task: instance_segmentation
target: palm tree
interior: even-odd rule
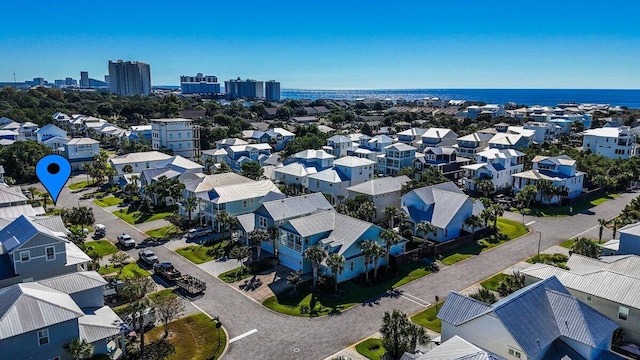
[[[377,279],[377,273],[379,265],[379,259],[384,256],[385,256],[386,252],[384,248],[377,243],[374,242],[374,243],[371,250],[371,255],[374,267],[374,279]],[[388,273],[389,266],[387,266],[387,271]]]
[[[390,248],[394,245],[399,243],[400,238],[398,234],[393,231],[389,230],[385,230],[380,234],[380,238],[384,241],[385,245],[385,258],[386,270],[387,274],[389,273],[390,263]]]
[[[518,271],[519,270],[514,270],[512,275],[507,277],[500,282],[498,286],[497,290],[500,296],[504,297],[509,295],[514,292],[521,289],[525,286],[525,276]]]
[[[50,194],[49,196],[48,192],[43,192],[41,195],[42,200],[43,204],[43,208],[45,211],[46,213],[47,207],[47,203],[50,198]]]
[[[63,348],[72,356],[74,360],[79,360],[92,357],[94,349],[92,345],[83,339],[76,338],[70,342],[63,345]]]
[[[187,210],[188,214],[188,221],[191,222],[192,220],[192,212],[197,206],[198,202],[197,198],[193,197],[194,196],[190,196],[184,201],[183,205],[186,210]]]
[[[377,207],[374,205],[372,201],[368,201],[363,203],[362,203],[356,213],[356,217],[362,220],[369,221],[374,217],[377,211]]]
[[[530,184],[525,186],[525,187],[521,189],[517,196],[521,197],[524,201],[528,209],[530,206],[531,201],[535,198],[538,192],[538,188],[534,185]]]
[[[90,163],[84,163],[83,166],[83,170],[85,171],[87,178],[87,182],[89,185],[90,181],[90,176],[92,175],[92,171],[93,165]]]
[[[496,296],[493,292],[489,290],[484,288],[480,288],[477,292],[470,295],[469,296],[474,299],[481,301],[487,304],[492,304],[496,302],[497,302],[497,300]]]
[[[320,264],[327,258],[328,254],[325,249],[318,245],[313,245],[305,250],[303,257],[312,263],[313,277],[313,288],[315,291],[316,287],[318,274]]]
[[[601,219],[598,219],[599,229],[599,239],[598,244],[600,244],[602,240],[603,232],[604,229],[608,222],[606,219]]]
[[[422,232],[423,234],[423,240],[427,240],[428,234],[437,231],[437,226],[436,228],[433,224],[428,221],[420,221],[416,226],[416,231],[418,232]]]
[[[338,285],[338,275],[343,271],[345,262],[346,262],[345,258],[341,255],[336,253],[332,253],[326,261],[327,266],[331,269],[335,277],[336,282],[335,283],[335,290],[337,293]]]
[[[30,194],[31,199],[34,200],[35,200],[35,193],[37,190],[37,188],[33,186],[29,186],[31,187],[28,187],[28,190]]]
[[[498,229],[497,228],[497,221],[500,216],[504,215],[504,209],[501,205],[494,204],[489,207],[489,210],[492,214],[492,219],[494,223],[494,228]]]
[[[483,180],[478,180],[476,184],[476,190],[480,193],[485,197],[489,197],[491,194],[495,192],[495,187],[492,180],[486,179],[481,179]]]
[[[204,163],[207,172],[210,173],[211,171],[211,167],[214,163],[214,161],[211,157],[207,157],[204,162],[205,164]]]
[[[223,210],[218,212],[217,211],[215,218],[216,221],[219,225],[221,229],[221,232],[224,238],[224,233],[226,228],[231,226],[231,222],[236,218],[234,218],[229,214],[225,211]],[[231,229],[230,231],[230,237],[231,235]]]
[[[612,239],[615,239],[617,232],[618,228],[621,224],[622,223],[621,219],[620,219],[616,217],[611,221],[612,227],[612,233],[613,231]]]
[[[257,257],[259,261],[261,258],[261,250],[262,242],[267,240],[269,239],[269,235],[267,231],[261,229],[257,229],[249,233],[248,239],[251,244],[256,246]]]
[[[541,200],[543,203],[545,198],[550,196],[553,193],[554,187],[552,182],[548,180],[542,179],[537,182],[536,185],[541,194]],[[551,199],[548,199],[547,203],[549,203]]]
[[[132,165],[128,164],[122,168],[123,173],[128,174],[133,173],[133,169]]]
[[[360,249],[364,256],[364,268],[365,276],[367,283],[369,280],[368,273],[369,269],[368,267],[371,262],[373,253],[373,249],[375,242],[376,241],[370,240],[363,240],[359,245]]]
[[[409,339],[409,347],[408,352],[412,354],[415,353],[418,344],[422,345],[429,344],[430,338],[426,330],[423,326],[410,322],[405,329],[406,335]]]
[[[580,255],[589,257],[593,258],[597,258],[600,254],[600,247],[589,239],[584,237],[581,237],[575,240],[571,250],[572,252]]]
[[[488,221],[493,221],[494,217],[493,213],[489,208],[485,208],[480,214],[480,218],[482,219],[485,229],[488,225]]]
[[[295,272],[290,272],[288,276],[287,277],[287,283],[293,286],[294,288],[294,292],[297,293],[297,287],[302,281],[302,271],[293,271]]]
[[[393,206],[388,206],[386,207],[385,207],[382,213],[388,219],[389,227],[390,230],[393,230],[394,226],[394,221],[395,219],[401,211],[397,208]]]
[[[466,219],[464,223],[466,225],[472,229],[472,234],[474,238],[475,236],[476,228],[482,226],[482,221],[479,217],[475,215],[472,215]]]
[[[279,234],[279,229],[274,226],[272,226],[267,229],[267,231],[271,240],[272,240],[273,252],[274,255],[277,255],[276,246],[277,239]]]

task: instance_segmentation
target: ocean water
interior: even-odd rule
[[[394,100],[401,98],[412,101],[422,99],[426,97],[437,97],[448,100],[452,99],[478,101],[503,105],[509,102],[531,106],[535,105],[548,106],[554,106],[560,103],[585,103],[608,104],[615,106],[625,106],[631,108],[640,108],[640,90],[578,89],[418,89],[392,90],[388,89],[374,90],[330,90],[282,89],[281,98],[298,99],[336,99],[353,100],[357,98],[376,98],[381,99],[390,98]]]

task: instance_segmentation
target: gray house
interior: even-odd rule
[[[0,230],[0,288],[21,282],[37,281],[43,279],[84,270],[91,259],[74,244],[65,238],[66,234],[64,232],[52,230],[59,226],[58,221],[52,218],[46,218],[34,220],[24,216],[20,216]]]
[[[640,344],[640,256],[630,255],[608,256],[595,259],[579,255],[573,254],[567,263],[568,270],[542,264],[535,264],[521,271],[525,276],[526,284],[534,283],[555,276],[567,289],[574,296],[616,322],[624,331],[625,341]]]
[[[114,352],[106,345],[118,336],[122,321],[108,306],[104,306],[102,299],[102,289],[106,281],[94,271],[69,274],[37,282],[16,284],[0,289],[0,349],[2,349],[2,359],[72,359],[62,346],[77,338],[83,339],[93,345],[95,354],[106,354]]]

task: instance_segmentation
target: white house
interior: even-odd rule
[[[199,136],[199,132],[198,128],[194,126],[192,120],[180,118],[172,119],[151,119],[152,133],[152,150],[159,150],[164,148],[173,150],[174,154],[182,156],[189,159],[195,159],[199,154],[200,149]]]
[[[586,130],[583,134],[583,151],[589,151],[592,153],[615,159],[615,158],[626,159],[637,155],[637,145],[635,144],[636,136],[632,134],[628,126],[613,128],[610,127]]]
[[[39,129],[38,125],[32,122],[27,121],[27,122],[21,124],[18,130],[20,138],[23,139],[28,140],[37,141],[37,130]]]
[[[430,147],[443,147],[455,145],[458,137],[457,134],[450,129],[438,128],[430,128],[422,134],[420,141],[416,142],[416,146],[418,147],[418,151],[422,152],[425,148]]]
[[[488,179],[493,182],[495,189],[499,190],[512,186],[512,175],[522,171],[524,162],[525,154],[519,151],[511,149],[487,149],[487,150],[477,153],[475,158],[476,164],[462,166],[465,172],[465,178],[462,179],[466,189],[472,191],[476,191],[478,180]]]
[[[532,160],[533,168],[532,170],[512,174],[513,182],[513,189],[516,193],[526,186],[531,184],[534,185],[542,179],[550,181],[554,187],[567,190],[566,197],[570,199],[579,196],[582,192],[585,173],[578,171],[576,161],[565,155],[555,157],[537,156]],[[557,195],[553,195],[550,199],[542,198],[539,193],[541,202],[551,204],[556,203],[560,200]]]
[[[147,151],[149,152],[131,153],[114,157],[109,160],[110,166],[116,170],[117,174],[111,178],[112,183],[117,184],[126,176],[123,170],[126,165],[131,165],[133,169],[133,174],[139,174],[142,170],[154,167],[154,165],[172,158],[173,156],[156,151]]]
[[[37,142],[42,143],[51,138],[56,137],[67,138],[67,132],[53,124],[48,124],[36,130]]]
[[[478,132],[457,138],[457,144],[452,146],[457,152],[460,157],[465,157],[471,159],[475,158],[476,153],[481,151],[488,147],[489,142],[493,136],[493,134],[485,133],[481,132]]]
[[[333,169],[345,175],[350,181],[351,186],[370,180],[373,178],[375,162],[367,159],[353,156],[347,156],[337,159],[333,163]]]
[[[94,157],[100,153],[100,142],[90,138],[73,138],[63,145],[64,147],[64,155],[70,162],[73,170],[80,170],[85,163],[93,162]]]

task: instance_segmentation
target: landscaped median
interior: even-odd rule
[[[592,194],[586,194],[576,200],[572,200],[571,205],[571,209],[568,205],[562,206],[551,205],[533,206],[528,208],[528,215],[542,217],[560,217],[569,216],[580,213],[591,208],[618,197],[618,194],[609,194],[596,193]],[[515,212],[519,212],[519,210],[511,209]]]
[[[118,205],[122,203],[123,199],[112,196],[108,196],[110,197],[105,197],[101,199],[97,199],[93,200],[93,203],[101,207],[108,207]]]
[[[511,220],[504,218],[499,218],[497,221],[498,233],[507,237],[504,239],[494,239],[489,237],[475,241],[457,248],[442,255],[441,261],[447,265],[451,265],[487,250],[490,249],[526,234],[528,230],[526,226],[517,221]]]
[[[384,296],[389,290],[393,289],[431,273],[426,264],[421,262],[416,262],[400,266],[398,270],[399,274],[390,279],[371,286],[359,284],[351,280],[343,283],[338,287],[343,291],[338,295],[313,292],[308,284],[298,286],[297,293],[287,291],[271,297],[262,302],[264,306],[281,313],[296,316],[310,317],[315,316],[321,316],[340,312],[353,306],[373,299],[379,296]]]
[[[92,185],[93,184],[87,181],[82,181],[84,182],[80,182],[69,184],[68,187],[69,189],[74,190],[79,190]]]
[[[113,266],[115,265],[102,266],[98,271],[99,274],[104,275],[113,274],[117,274],[117,279],[122,279],[142,277],[146,277],[152,275],[148,270],[143,269],[136,263],[131,263],[126,265],[121,268]]]
[[[154,208],[152,214],[146,215],[139,211],[138,210],[132,211],[128,208],[124,208],[111,212],[115,215],[130,224],[140,224],[140,223],[163,219],[170,216],[177,210],[177,206],[168,206],[166,207],[158,208]]]
[[[91,241],[83,243],[83,248],[85,252],[94,254],[98,257],[102,257],[116,253],[118,250],[116,246],[108,240],[101,240],[97,241]]]
[[[440,302],[437,307],[437,311],[435,305],[431,306],[430,307],[411,317],[411,321],[426,328],[438,333],[441,333],[441,320],[436,317],[437,313],[442,306],[442,302]]]
[[[182,235],[183,233],[177,226],[173,225],[169,225],[164,227],[150,230],[145,233],[149,236],[156,238],[165,238],[169,239],[172,238],[176,238]]]
[[[229,245],[229,241],[223,240],[224,241],[208,242],[202,245],[193,245],[178,249],[175,252],[196,264],[200,264],[221,258],[227,253]]]
[[[170,336],[166,340],[171,347],[173,347],[174,352],[164,359],[173,360],[191,359],[196,360],[219,359],[225,349],[228,340],[226,333],[223,328],[216,328],[216,322],[211,320],[206,314],[197,314],[179,319],[169,323]],[[154,342],[161,341],[164,333],[163,326],[161,325],[149,331],[145,336],[146,342],[153,347]]]
[[[355,346],[356,350],[359,354],[364,356],[369,359],[373,360],[377,360],[381,359],[385,352],[381,339],[373,338],[369,338],[359,343]]]

